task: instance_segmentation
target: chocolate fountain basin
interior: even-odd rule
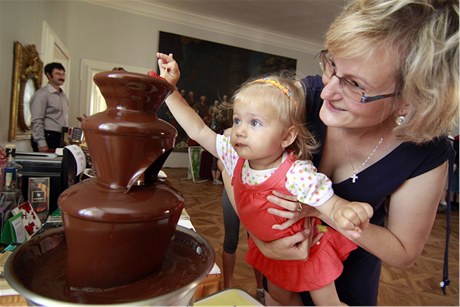
[[[10,286],[23,296],[30,305],[57,306],[75,306],[83,304],[92,305],[99,305],[103,304],[118,305],[154,306],[161,305],[192,305],[196,288],[209,272],[214,264],[214,250],[208,241],[195,232],[178,225],[164,259],[156,272],[145,278],[126,285],[106,289],[84,288],[71,288],[67,285],[66,270],[66,259],[67,249],[65,235],[63,227],[49,230],[33,238],[17,248],[7,261],[5,267],[5,276]]]

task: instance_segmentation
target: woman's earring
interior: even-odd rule
[[[396,123],[399,127],[405,120],[405,116],[401,115],[402,116],[398,116],[395,121],[396,121]]]

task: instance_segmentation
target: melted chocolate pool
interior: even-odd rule
[[[13,254],[8,261],[6,273],[8,281],[15,290],[28,297],[27,292],[32,292],[36,295],[62,302],[89,304],[116,304],[141,301],[176,292],[175,296],[179,297],[184,292],[193,288],[204,278],[211,268],[214,262],[214,253],[208,242],[200,238],[193,232],[182,227],[178,227],[162,264],[156,272],[145,278],[128,285],[105,289],[85,288],[70,288],[67,283],[66,270],[66,258],[67,250],[65,236],[63,229],[50,230],[26,243]]]

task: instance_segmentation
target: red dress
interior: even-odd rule
[[[245,257],[248,263],[261,272],[273,283],[284,289],[295,292],[307,291],[322,288],[335,280],[341,273],[343,269],[342,261],[346,259],[350,252],[358,246],[333,229],[329,227],[319,243],[311,247],[308,260],[275,260],[265,257],[259,250],[250,237],[248,241],[249,248]],[[265,199],[275,190],[285,194],[291,194],[285,187],[286,179],[286,174],[294,162],[294,157],[290,154],[271,177],[260,184],[251,186],[242,182],[241,173],[245,159],[239,158],[233,174],[232,183],[234,190],[236,205],[240,220],[250,233],[260,239],[267,242],[297,233],[303,229],[304,219],[297,222],[289,228],[281,231],[272,229],[272,224],[282,224],[286,219],[267,213],[267,209],[271,207],[281,208]],[[316,223],[321,223],[318,218]]]

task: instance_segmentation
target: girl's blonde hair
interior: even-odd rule
[[[391,56],[397,60],[396,85],[402,101],[408,108],[404,123],[394,129],[395,134],[404,140],[421,143],[449,133],[459,119],[459,55],[458,51],[459,41],[458,27],[459,23],[458,0],[355,0],[350,2],[332,24],[326,36],[326,47],[334,56],[347,57],[361,57],[368,60],[377,48],[382,48]]]
[[[272,106],[277,112],[281,121],[286,129],[292,126],[296,129],[297,133],[296,140],[286,149],[292,150],[298,159],[305,160],[311,159],[312,154],[317,147],[317,142],[306,126],[306,117],[305,94],[299,82],[288,72],[282,72],[281,75],[269,75],[262,78],[248,80],[235,92],[232,98],[233,104],[243,101],[261,105],[262,106]]]

